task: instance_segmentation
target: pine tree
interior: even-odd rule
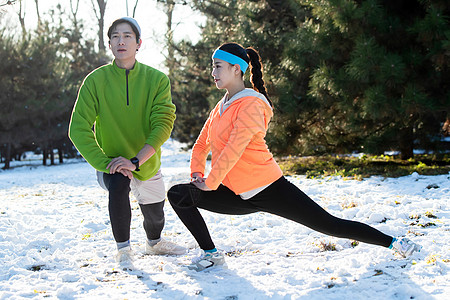
[[[217,1],[193,1],[194,9],[198,10],[207,16],[206,24],[202,29],[202,39],[195,45],[189,42],[183,41],[176,45],[177,64],[173,78],[171,78],[174,102],[177,106],[177,120],[175,124],[173,135],[178,140],[192,144],[197,136],[211,109],[223,95],[223,91],[218,91],[215,87],[210,74],[211,70],[211,56],[214,50],[224,43],[229,42],[237,42],[245,47],[252,46],[256,48],[264,59],[266,85],[269,90],[269,95],[273,95],[276,100],[276,91],[273,87],[272,76],[276,78],[277,65],[282,61],[280,54],[288,40],[284,37],[286,28],[292,28],[294,24],[295,12],[292,11],[291,1],[231,1],[219,0]],[[247,86],[250,86],[247,76]]]
[[[0,89],[4,92],[0,94],[0,150],[5,163],[4,169],[9,167],[13,147],[17,144],[11,133],[15,126],[17,121],[21,116],[16,116],[13,112],[15,107],[19,106],[23,101],[23,95],[17,93],[18,89],[17,86],[20,81],[20,76],[17,75],[17,71],[19,67],[17,59],[17,53],[15,50],[15,43],[12,37],[8,36],[3,29],[0,33],[0,56],[3,58],[3,62],[0,66],[0,75],[2,79],[0,82]]]
[[[400,150],[403,158],[412,157],[414,146],[430,150],[440,150],[436,138],[449,110],[449,28],[448,24],[449,4],[444,0],[388,1],[374,0],[356,1],[349,0],[235,1],[193,1],[194,7],[209,17],[202,31],[202,40],[195,45],[183,42],[178,44],[178,72],[172,80],[179,109],[174,138],[182,136],[186,142],[195,137],[206,117],[206,100],[212,105],[222,96],[211,87],[207,66],[213,50],[224,42],[237,42],[245,46],[252,46],[259,50],[265,67],[265,79],[271,98],[275,105],[275,115],[267,138],[271,149],[278,154],[312,154],[360,151],[378,153],[388,150]],[[189,124],[185,131],[181,132],[182,124]],[[183,82],[187,83],[183,88],[176,82]]]
[[[225,36],[231,40],[236,34],[230,29],[232,24],[229,15],[236,12],[236,1],[229,1],[219,0],[212,3],[204,1],[193,1],[194,7],[209,16],[205,25],[202,31],[202,40],[195,44],[186,41],[182,41],[174,45],[175,57],[172,61],[173,65],[173,72],[171,78],[173,101],[177,108],[177,117],[172,135],[174,138],[191,146],[197,137],[211,109],[221,97],[223,92],[216,89],[211,76],[211,56],[214,50],[224,42],[223,37]]]
[[[309,31],[315,31],[320,42],[325,42],[332,46],[331,55],[327,57],[327,52],[323,50],[322,62],[313,72],[310,84],[310,94],[319,99],[331,98],[336,102],[332,114],[327,114],[327,118],[335,125],[336,112],[342,134],[337,130],[327,137],[332,139],[334,148],[345,146],[346,150],[358,150],[357,146],[362,146],[364,151],[377,152],[393,149],[399,149],[404,159],[412,157],[414,144],[431,148],[431,137],[439,133],[439,122],[443,120],[449,104],[448,86],[449,82],[448,53],[444,46],[449,34],[448,18],[449,12],[448,4],[442,1],[369,1],[316,1],[311,4],[313,16],[318,24],[310,23]]]
[[[54,162],[53,149],[57,149],[60,154],[60,162],[62,162],[62,148],[69,149],[71,144],[67,136],[68,125],[71,111],[76,98],[77,92],[83,78],[94,68],[100,65],[105,58],[94,50],[94,41],[83,39],[82,26],[75,26],[69,29],[62,25],[63,15],[51,14],[52,22],[42,21],[39,27],[33,32],[28,33],[23,39],[17,40],[3,32],[0,37],[0,55],[5,58],[0,69],[2,79],[0,86],[5,92],[0,95],[0,144],[4,145],[1,153],[11,153],[40,148],[44,153],[42,163],[46,164],[46,153],[50,153],[52,165]],[[5,168],[10,167],[5,160]]]

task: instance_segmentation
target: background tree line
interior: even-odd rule
[[[83,79],[90,71],[110,61],[112,57],[107,49],[105,39],[105,14],[108,0],[71,0],[67,2],[56,2],[56,9],[42,13],[39,0],[0,0],[0,57],[4,58],[0,71],[1,80],[0,87],[4,91],[0,96],[0,162],[4,163],[4,169],[9,169],[11,159],[20,160],[25,151],[34,151],[42,154],[44,166],[50,158],[50,165],[55,163],[54,151],[58,151],[59,161],[63,163],[63,157],[74,157],[77,153],[67,136],[68,124],[77,93]],[[85,28],[87,15],[80,16],[81,5],[89,5],[97,26],[94,37],[90,34],[91,28]],[[16,12],[21,30],[8,28],[8,20],[2,19],[6,8]],[[26,25],[26,15],[25,2],[33,4],[37,18],[36,24],[29,29]],[[125,0],[126,8],[124,15],[135,16],[139,0]]]
[[[449,67],[450,45],[450,4],[445,0],[259,0],[155,0],[162,5],[167,17],[166,45],[167,49],[166,67],[173,89],[173,100],[178,108],[173,137],[190,145],[194,142],[210,110],[221,97],[223,92],[216,89],[210,76],[211,53],[224,42],[235,42],[258,49],[263,59],[266,85],[275,107],[275,115],[267,138],[271,149],[278,154],[303,155],[360,151],[368,153],[379,153],[388,150],[400,150],[403,158],[412,157],[414,148],[437,151],[444,150],[440,130],[450,111]],[[67,137],[67,126],[77,91],[85,75],[98,66],[110,60],[104,42],[104,17],[107,0],[91,0],[98,28],[97,38],[87,38],[84,22],[77,17],[80,0],[70,0],[70,12],[64,12],[59,7],[42,18],[39,9],[39,1],[35,0],[38,22],[35,30],[27,30],[24,25],[25,16],[20,1],[2,1],[0,5],[15,4],[22,31],[21,36],[0,28],[0,57],[4,58],[0,70],[1,77],[0,110],[0,154],[7,168],[10,157],[19,156],[25,150],[43,149],[46,162],[46,152],[53,154],[53,149],[73,149]],[[185,40],[173,41],[173,13],[175,5],[187,5],[206,16],[206,22],[201,29],[201,39],[195,43]],[[130,6],[134,14],[139,0],[133,0]]]
[[[54,164],[54,150],[58,151],[60,164],[64,156],[71,157],[77,154],[67,136],[69,118],[77,92],[82,80],[92,69],[101,65],[108,61],[104,48],[96,48],[96,41],[92,39],[86,39],[85,28],[77,17],[79,4],[79,0],[71,1],[71,13],[66,12],[58,5],[56,10],[48,12],[47,18],[42,17],[39,11],[39,1],[35,0],[37,16],[36,29],[28,30],[25,26],[25,14],[21,1],[12,1],[11,5],[16,5],[21,26],[21,33],[7,31],[4,25],[0,31],[0,56],[2,60],[0,67],[0,90],[0,153],[5,169],[9,168],[11,159],[20,160],[22,154],[26,151],[38,151],[43,154],[43,165],[50,159],[50,164]]]
[[[174,138],[191,144],[199,132],[208,112],[222,95],[223,91],[216,91],[210,75],[211,55],[214,49],[226,42],[237,42],[245,46],[252,46],[260,51],[265,69],[265,80],[271,97],[275,105],[275,115],[268,135],[269,147],[278,154],[315,154],[353,152],[382,153],[387,150],[399,150],[403,159],[413,157],[413,148],[437,151],[445,149],[440,130],[450,111],[450,29],[449,25],[450,3],[444,0],[358,0],[267,0],[263,1],[223,0],[206,1],[194,0],[191,4],[207,16],[207,21],[202,30],[202,39],[196,44],[184,41],[174,44],[176,58],[172,63],[173,97],[179,111],[174,131]]]

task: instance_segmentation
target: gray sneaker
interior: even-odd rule
[[[392,243],[390,248],[401,255],[406,258],[407,257],[411,256],[414,252],[420,252],[422,248],[423,247],[419,245],[406,238],[402,238],[400,239],[394,238],[394,240]]]
[[[214,267],[224,265],[225,261],[224,257],[222,253],[218,251],[214,252],[215,253],[204,252],[198,257],[192,260],[192,264],[188,265],[188,269],[192,270],[196,270],[198,272]]]
[[[187,249],[167,240],[161,239],[158,243],[153,246],[151,246],[146,240],[145,250],[145,254],[154,255],[180,255],[185,254],[186,250]]]
[[[130,246],[126,246],[128,247],[121,248],[118,252],[115,257],[116,261],[121,268],[128,269],[134,269],[133,263],[134,259],[133,252]]]

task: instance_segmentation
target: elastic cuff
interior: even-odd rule
[[[193,172],[192,171],[190,175],[192,179],[193,175],[193,173],[199,173],[201,174],[201,177],[204,177],[204,174],[201,172],[195,171]]]
[[[149,245],[152,246],[156,245],[157,243],[161,241],[161,238],[157,238],[159,239],[147,239]]]
[[[118,242],[116,243],[117,247],[118,251],[119,250],[128,246],[130,246],[130,241],[128,240],[129,241],[122,242]]]
[[[218,249],[214,248],[210,250],[203,250],[204,252],[209,253],[214,253],[218,251],[216,250]]]
[[[394,242],[398,239],[394,238],[393,238],[391,243],[389,247],[387,248],[392,249],[393,247]]]

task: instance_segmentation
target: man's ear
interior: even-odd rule
[[[137,45],[137,49],[135,50],[139,50],[142,44],[142,39],[139,39],[139,41]]]

